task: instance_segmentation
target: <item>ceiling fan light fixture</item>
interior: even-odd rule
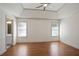
[[[47,7],[47,4],[42,5],[45,7]]]

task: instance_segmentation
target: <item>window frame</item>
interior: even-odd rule
[[[60,22],[56,22],[58,25],[58,36],[52,36],[52,29],[53,25],[52,24],[55,24],[53,23],[55,22],[51,23],[51,36],[51,37],[55,38],[53,37],[59,37],[60,39]]]
[[[28,30],[27,21],[18,21],[17,24],[17,37],[27,37],[28,36],[28,32],[27,34],[28,31],[27,28]],[[18,26],[20,22],[22,22],[26,23],[26,36],[18,36]]]

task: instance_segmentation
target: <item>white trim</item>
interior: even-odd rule
[[[56,19],[44,18],[28,18],[16,17],[16,19],[31,19],[34,20],[32,19],[37,20],[39,19],[40,20],[62,20],[60,19]]]
[[[44,10],[38,9],[34,9],[28,8],[24,8],[24,10],[28,10],[37,11],[42,11]],[[46,10],[45,11],[52,12],[56,12],[58,11],[50,10]]]
[[[1,55],[7,51],[6,49],[2,51],[0,51],[0,55]]]
[[[74,46],[64,41],[60,40],[61,42],[72,47],[76,49],[79,49],[79,48],[74,45]]]

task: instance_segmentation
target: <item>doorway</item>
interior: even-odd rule
[[[8,48],[12,46],[13,42],[13,21],[11,20],[7,20],[6,23],[6,48]]]

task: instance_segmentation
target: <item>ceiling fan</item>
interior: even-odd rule
[[[40,3],[41,5],[36,7],[36,8],[40,8],[43,7],[43,11],[45,11],[47,6],[51,3]]]

